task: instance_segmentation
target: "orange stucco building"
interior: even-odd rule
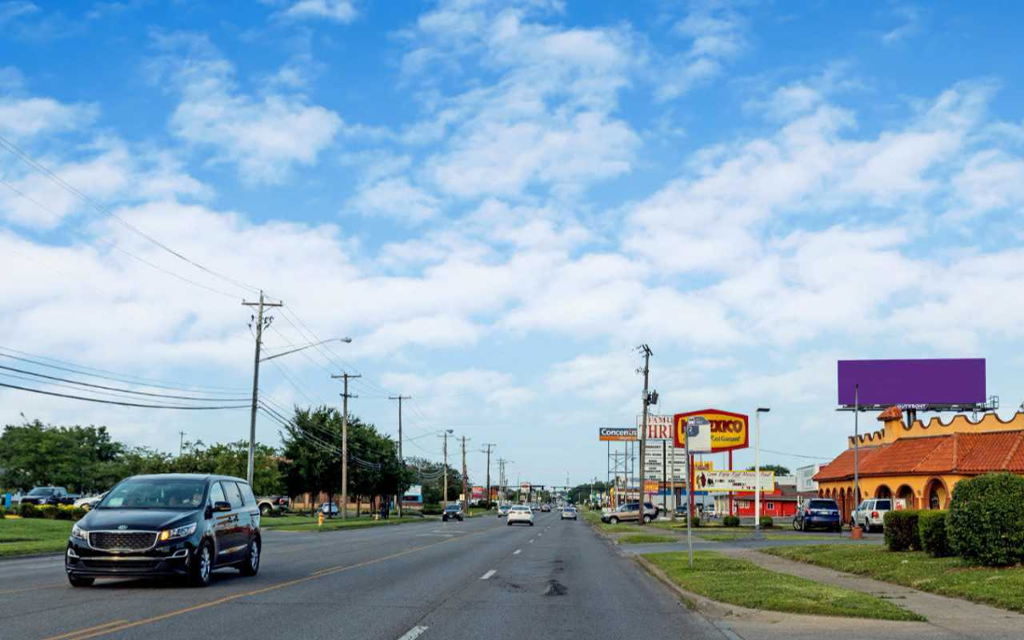
[[[959,480],[990,472],[1007,471],[1024,474],[1024,413],[1017,413],[1009,421],[1003,421],[994,413],[986,414],[977,422],[970,421],[966,415],[957,415],[947,424],[934,417],[925,425],[920,419],[905,427],[900,409],[893,407],[878,415],[883,429],[859,436],[859,496],[854,496],[854,436],[848,438],[848,448],[815,475],[820,496],[836,499],[846,518],[862,498],[893,498],[904,508],[947,509],[952,490]]]

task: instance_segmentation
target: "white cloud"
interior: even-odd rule
[[[720,3],[696,3],[688,15],[674,25],[672,31],[690,42],[688,50],[666,61],[654,70],[657,86],[655,94],[658,100],[670,100],[683,95],[699,84],[709,81],[723,72],[725,63],[737,57],[749,46],[746,34],[745,21],[731,9]]]
[[[894,8],[893,15],[903,21],[903,23],[881,35],[881,41],[885,46],[893,45],[904,40],[921,31],[923,19],[922,11],[917,7],[910,5],[902,5]]]
[[[351,23],[359,15],[352,0],[300,0],[283,12],[286,17],[298,19],[321,18],[344,24]]]
[[[309,104],[305,96],[299,93],[288,94],[271,92],[256,96],[243,93],[236,82],[234,67],[203,37],[178,34],[155,37],[158,48],[165,54],[153,65],[159,76],[167,75],[175,89],[181,93],[181,101],[171,118],[171,130],[175,135],[196,146],[211,146],[217,151],[214,160],[238,163],[242,180],[249,182],[281,183],[296,165],[314,165],[321,151],[331,143],[342,127],[342,120],[336,113],[321,106]]]
[[[429,193],[413,185],[404,177],[386,177],[361,187],[355,196],[346,203],[344,210],[351,210],[367,215],[382,215],[405,221],[411,224],[420,224],[436,216],[440,211],[440,201]]]
[[[94,105],[64,104],[49,98],[16,98],[0,96],[0,133],[17,140],[31,138],[41,134],[68,131],[90,125],[97,119],[98,109]]]

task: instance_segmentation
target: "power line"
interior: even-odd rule
[[[4,383],[0,383],[0,387],[8,388],[32,393],[98,403],[140,408],[165,409],[190,410],[220,410],[249,408],[249,404],[243,405],[206,406],[168,405],[158,405],[122,402],[51,392],[14,385]]]
[[[14,372],[49,380],[64,382],[80,386],[118,392],[119,393],[150,397],[203,402],[243,402],[249,400],[246,398],[207,398],[192,396],[181,396],[143,392],[100,385],[47,375],[35,372],[0,365],[0,369]]]
[[[834,458],[815,456],[795,454],[786,452],[772,450],[761,448],[761,450],[770,453],[797,458],[816,460],[831,460]]]

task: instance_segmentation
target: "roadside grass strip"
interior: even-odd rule
[[[762,533],[762,538],[767,540],[776,541],[802,540],[813,541],[848,541],[848,538],[842,538],[836,534],[829,535],[821,534],[817,535],[813,534],[808,534]],[[719,532],[708,532],[699,530],[694,533],[704,540],[716,542],[731,542],[741,540],[753,539],[754,531],[744,531],[739,533]]]
[[[286,516],[268,517],[261,518],[261,527],[265,530],[294,531],[305,531],[351,529],[384,526],[393,526],[410,522],[439,521],[438,517],[407,517],[399,518],[395,517],[384,520],[375,520],[371,517],[364,516],[359,518],[351,517],[345,520],[338,516],[331,518],[325,518],[322,527],[318,525],[317,518],[306,515],[290,515]]]
[[[923,617],[873,595],[820,583],[763,569],[748,561],[730,558],[715,552],[702,551],[694,553],[695,565],[691,570],[686,554],[681,552],[646,554],[642,556],[660,569],[675,583],[686,590],[717,601],[753,609],[790,613],[903,621],[922,621]]]
[[[0,557],[9,557],[13,556],[64,552],[73,523],[69,521],[28,518],[15,519],[9,518],[0,519]]]
[[[631,534],[622,536],[617,539],[619,544],[643,544],[666,543],[671,543],[678,542],[677,537],[651,534]]]
[[[934,558],[923,552],[893,552],[884,548],[855,545],[770,547],[761,551],[777,556],[901,585],[936,594],[959,598],[1017,612],[1024,613],[1024,566],[994,568],[977,566],[959,558]]]

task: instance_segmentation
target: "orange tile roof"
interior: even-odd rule
[[[882,412],[877,416],[877,420],[881,421],[898,420],[902,419],[902,413],[898,406],[892,406]]]
[[[996,471],[1008,471],[1024,473],[1024,430],[986,433],[956,433],[947,435],[899,439],[892,443],[859,449],[858,471],[861,476],[872,476],[959,473],[970,475]],[[853,478],[853,449],[844,451],[815,475],[817,481],[841,480]]]

